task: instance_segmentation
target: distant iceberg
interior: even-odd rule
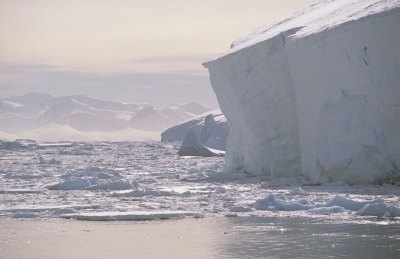
[[[195,117],[192,119],[170,128],[165,131],[161,134],[161,140],[164,142],[179,141],[183,141],[182,145],[179,151],[179,155],[184,156],[220,156],[224,155],[226,148],[226,143],[230,128],[228,123],[225,117],[220,110],[215,110]]]

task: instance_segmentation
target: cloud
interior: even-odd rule
[[[188,86],[202,82],[208,77],[204,75],[180,73],[154,73],[132,72],[111,73],[91,72],[65,69],[58,67],[38,64],[20,63],[10,63],[0,62],[0,69],[4,75],[8,74],[13,76],[13,82],[8,83],[28,82],[35,83],[41,82],[44,83],[54,83],[58,84],[64,82],[79,84],[127,84],[133,86],[143,87],[144,84],[147,88],[156,85],[162,85],[167,86],[173,83],[181,82],[185,82]]]

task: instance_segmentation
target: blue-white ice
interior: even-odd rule
[[[343,181],[349,184],[366,184],[390,182],[398,183],[400,178],[400,70],[400,0],[325,0],[273,25],[262,27],[234,42],[230,50],[205,64],[210,73],[210,79],[222,110],[231,126],[227,143],[226,160],[226,169],[230,171],[245,171],[260,175],[275,177],[292,177],[303,176],[317,183],[337,181]]]

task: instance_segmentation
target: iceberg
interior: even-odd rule
[[[226,142],[229,132],[230,128],[228,123],[225,117],[219,109],[217,109],[199,115],[189,120],[183,122],[177,125],[172,127],[161,133],[161,142],[183,141],[188,133],[190,129],[193,129],[198,136],[200,140],[200,142],[204,144],[208,147],[220,150],[226,150]]]
[[[302,176],[313,182],[326,182],[341,181],[351,184],[363,184],[400,183],[400,0],[326,0],[271,26],[261,27],[248,35],[233,42],[230,50],[203,64],[209,70],[211,82],[222,111],[231,125],[225,158],[225,171],[244,171],[251,174],[275,177],[295,177]]]
[[[206,157],[217,156],[223,156],[225,152],[224,151],[216,150],[207,147],[201,143],[197,135],[193,129],[190,129],[185,138],[178,152],[179,156],[202,156]]]
[[[226,148],[226,143],[230,128],[226,119],[219,109],[208,112],[204,113],[182,123],[168,129],[161,134],[161,141],[164,142],[183,141],[179,151],[179,156],[224,156]]]

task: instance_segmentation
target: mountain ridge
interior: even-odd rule
[[[52,140],[57,139],[57,127],[60,131],[60,140],[65,136],[65,128],[69,133],[74,132],[74,134],[66,134],[73,139],[73,135],[79,135],[79,139],[84,139],[84,133],[99,132],[114,134],[118,132],[132,132],[132,138],[135,139],[135,132],[149,132],[158,133],[172,126],[182,122],[211,109],[196,103],[173,104],[169,105],[163,109],[156,109],[151,104],[139,103],[127,103],[97,99],[81,95],[59,96],[36,92],[31,92],[23,95],[0,99],[0,130],[4,136],[18,136],[38,138],[44,138],[49,129],[53,129]],[[115,139],[120,139],[117,135]]]

